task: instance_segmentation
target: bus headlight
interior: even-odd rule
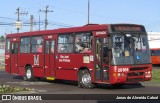
[[[147,71],[146,73],[145,71],[145,78],[151,78],[151,71]]]
[[[147,74],[151,74],[151,71],[146,71],[148,72],[144,72]]]
[[[124,76],[124,73],[122,73],[122,76]]]
[[[116,74],[120,77],[121,75],[121,73]]]

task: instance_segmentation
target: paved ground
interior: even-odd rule
[[[88,89],[78,88],[77,84],[76,82],[64,81],[49,81],[43,80],[31,82],[22,80],[22,77],[20,76],[13,75],[9,74],[4,71],[0,71],[0,84],[7,84],[7,85],[23,87],[28,88],[33,88],[33,91],[27,92],[21,92],[19,93],[30,94],[46,94],[44,95],[51,94],[73,94],[90,94],[88,95],[95,94],[104,94],[110,96],[108,95],[115,94],[119,95],[128,94],[136,94],[134,95],[143,94],[153,95],[154,94],[159,95],[159,99],[160,97],[160,85],[159,83],[151,82],[146,82],[131,84],[133,85],[129,84],[125,85],[123,88],[115,89],[110,86],[102,85],[97,85],[96,88],[92,89]],[[68,101],[64,100],[58,101],[60,100],[55,100],[54,103],[67,103],[65,102],[72,103],[82,103],[80,102],[87,103],[104,103],[107,101],[89,100],[79,100],[81,101],[72,100]],[[21,101],[0,101],[0,103],[21,103]],[[45,103],[53,103],[53,101],[45,101]],[[160,102],[160,101],[153,101],[156,103]],[[32,103],[36,103],[36,101],[32,101]],[[24,101],[27,103],[30,101]],[[68,96],[66,95],[61,95],[64,96]],[[54,96],[56,95],[52,95],[50,96]],[[73,96],[75,95],[71,95],[69,96]],[[157,67],[155,68],[160,68],[158,67]],[[43,103],[41,102],[40,102],[38,103]],[[121,103],[126,103],[124,102],[123,102]],[[147,100],[146,102],[148,102]]]
[[[159,94],[160,92],[160,84],[156,83],[149,82],[139,83],[134,84],[130,85],[131,84],[126,85],[122,88],[118,89],[114,89],[110,86],[102,85],[97,85],[97,87],[93,89],[88,89],[78,88],[76,82],[64,81],[47,81],[43,80],[31,82],[22,80],[22,77],[13,75],[11,75],[3,71],[0,71],[0,83],[16,86],[31,88],[35,89],[34,90],[33,93],[51,94]]]

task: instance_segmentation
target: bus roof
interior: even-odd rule
[[[53,34],[59,34],[68,33],[81,32],[96,31],[107,30],[111,27],[108,26],[113,26],[117,25],[122,26],[128,26],[126,25],[131,26],[131,25],[134,26],[142,26],[144,25],[132,24],[89,24],[87,25],[86,25],[78,27],[62,28],[50,30],[45,30],[37,31],[27,32],[19,33],[9,34],[6,36],[7,38],[14,37],[29,36],[33,36],[31,35],[35,36],[38,35]]]
[[[80,32],[84,32],[91,31],[95,30],[93,31],[100,30],[105,30],[109,27],[108,26],[107,24],[100,24],[102,25],[96,24],[88,24],[90,25],[80,26],[82,27],[77,27],[63,28],[56,29],[50,30],[43,30],[39,31],[25,32],[21,33],[7,34],[6,38],[7,37],[15,37],[26,36],[35,35],[39,35],[44,34],[42,35],[49,34],[56,34],[65,33]]]

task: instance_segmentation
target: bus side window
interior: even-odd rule
[[[151,56],[153,56],[154,55],[154,51],[151,50]]]
[[[11,54],[17,54],[18,52],[18,43],[12,43]]]
[[[108,50],[109,52],[108,45],[108,38],[104,38],[103,41],[103,61],[104,63],[108,63]]]
[[[82,38],[76,38],[75,41],[75,52],[78,53],[83,51],[83,45],[81,39]]]
[[[49,54],[49,41],[46,41],[45,48],[45,54]]]
[[[59,35],[58,40],[58,53],[72,53],[73,51],[73,35],[71,34],[62,34],[64,35]]]
[[[34,36],[36,37],[32,37],[31,44],[31,49],[32,53],[42,53],[42,50],[43,38],[42,36]]]
[[[92,42],[91,41],[92,37],[91,33],[77,33],[75,36],[75,45],[74,49],[76,53],[91,53],[91,52],[92,44],[91,46]]]
[[[18,43],[16,43],[15,46],[15,54],[19,53],[18,52]]]
[[[11,54],[14,54],[14,44],[12,42],[11,49]]]
[[[54,50],[55,42],[53,41],[51,41],[51,49],[50,49],[52,54],[54,54]]]
[[[42,45],[37,45],[37,50],[36,51],[37,53],[41,53],[42,51]]]
[[[21,38],[20,47],[20,53],[30,53],[30,37],[23,37]]]
[[[6,42],[5,49],[8,54],[10,51],[10,39],[6,39]]]

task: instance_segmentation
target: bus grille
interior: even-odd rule
[[[130,71],[134,71],[143,70],[147,69],[147,67],[143,67],[141,68],[130,68]]]
[[[129,75],[127,76],[140,76],[144,74],[144,72],[132,72],[127,74]]]

